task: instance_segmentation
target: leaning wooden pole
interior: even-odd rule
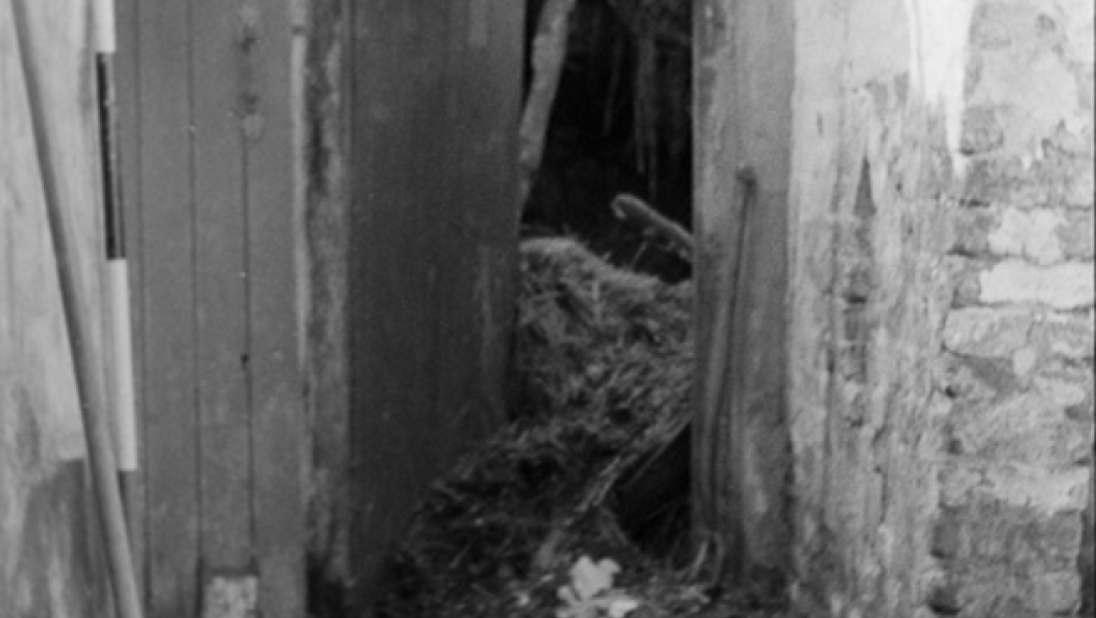
[[[546,0],[539,15],[533,44],[532,63],[534,75],[521,120],[519,132],[520,149],[519,156],[519,217],[531,192],[533,182],[542,160],[547,130],[566,56],[570,19],[576,0]]]
[[[124,228],[117,153],[117,128],[113,65],[116,43],[114,24],[114,0],[93,0],[95,6],[94,19],[96,50],[96,77],[98,97],[105,233],[105,251],[108,268],[108,285],[115,370],[111,372],[111,400],[114,417],[114,443],[116,451],[116,463],[125,489],[125,474],[137,470],[135,392],[129,302],[129,287]]]
[[[108,565],[118,618],[141,618],[142,614],[116,471],[104,381],[94,375],[102,364],[91,344],[92,318],[96,313],[90,290],[90,282],[82,277],[77,250],[79,234],[71,217],[64,216],[58,193],[58,174],[54,167],[55,157],[48,137],[41,81],[31,55],[32,51],[29,39],[29,20],[24,3],[32,0],[13,2],[18,43],[37,149],[49,227],[56,257],[63,307],[74,363],[75,378],[88,446],[88,457],[99,516],[105,539]]]

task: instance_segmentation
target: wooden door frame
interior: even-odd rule
[[[790,461],[785,402],[788,192],[790,183],[792,103],[794,80],[794,3],[763,0],[699,0],[694,13],[694,231],[698,246],[696,274],[697,407],[694,428],[694,520],[699,540],[720,549],[721,570],[733,580],[782,578],[791,563],[786,487]]]

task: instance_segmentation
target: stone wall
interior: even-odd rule
[[[792,227],[789,397],[795,465],[796,597],[802,605],[820,607],[836,616],[1048,616],[1069,614],[1091,590],[1092,554],[1093,336],[1093,4],[1086,0],[852,0],[842,3],[797,3],[791,223]]]

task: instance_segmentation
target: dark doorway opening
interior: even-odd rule
[[[651,237],[642,227],[616,219],[609,204],[621,192],[638,196],[663,215],[689,230],[692,222],[692,61],[691,38],[692,1],[578,0],[572,13],[567,52],[545,142],[543,161],[537,173],[523,217],[525,235],[574,235],[594,252],[614,264],[655,275],[673,283],[690,277],[691,265]],[[544,0],[529,0],[526,15],[526,36],[528,57]],[[527,87],[533,73],[527,62]]]
[[[435,483],[385,566],[377,616],[496,617],[604,615],[602,603],[623,602],[616,614],[641,616],[708,615],[782,616],[782,596],[771,590],[728,590],[723,545],[701,525],[694,535],[693,454],[693,429],[695,349],[708,342],[694,336],[693,229],[693,3],[682,0],[576,0],[570,13],[565,57],[545,134],[543,153],[522,211],[517,305],[508,412],[511,423],[453,466]],[[640,219],[621,218],[612,204],[627,193],[684,230],[690,249],[685,254]],[[526,55],[532,57],[542,8],[554,0],[526,0]],[[536,90],[538,71],[526,64],[526,110]],[[734,234],[722,234],[720,242],[744,247]],[[591,593],[590,577],[601,581]]]

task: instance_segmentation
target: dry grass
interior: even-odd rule
[[[673,285],[612,267],[576,243],[563,238],[524,242],[515,370],[515,423],[468,457],[435,487],[415,518],[412,531],[389,564],[387,590],[378,613],[389,618],[486,618],[555,616],[558,588],[567,582],[567,571],[581,555],[613,559],[624,568],[616,584],[642,603],[631,618],[776,616],[776,610],[757,599],[741,598],[714,602],[674,551],[659,557],[644,552],[620,529],[610,509],[610,487],[623,472],[666,440],[687,416],[692,386],[691,285]],[[670,534],[682,548],[688,532],[682,527]]]

